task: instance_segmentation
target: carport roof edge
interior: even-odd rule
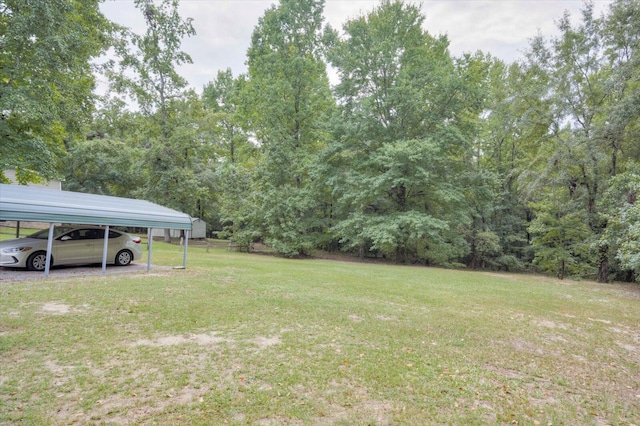
[[[153,228],[162,228],[192,230],[192,225],[191,217],[184,213],[161,206],[147,201],[134,199],[57,190],[17,185],[0,184],[0,220],[34,221],[38,222],[120,226],[131,226]]]

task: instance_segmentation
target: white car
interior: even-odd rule
[[[55,226],[53,236],[51,265],[74,265],[81,264],[102,263],[104,243],[104,228],[93,226]],[[46,252],[48,240],[49,229],[45,229],[27,237],[0,242],[0,266],[7,267],[25,268],[36,271],[44,271],[46,263]],[[133,261],[142,258],[141,239],[116,230],[109,229],[107,263],[121,266],[128,265]]]

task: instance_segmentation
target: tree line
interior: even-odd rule
[[[146,32],[138,35],[103,18],[96,0],[43,0],[38,2],[0,1],[0,98],[2,102],[0,166],[17,170],[21,182],[62,177],[68,190],[146,199],[204,219],[217,234],[246,248],[259,240],[286,257],[309,254],[316,250],[342,251],[361,257],[383,257],[402,263],[515,271],[536,270],[564,277],[633,281],[640,277],[640,142],[640,3],[636,0],[616,0],[602,16],[596,16],[592,3],[585,3],[575,24],[567,13],[558,20],[558,36],[535,36],[520,59],[509,64],[484,51],[452,56],[447,37],[430,35],[421,8],[405,1],[384,0],[372,10],[346,22],[340,32],[323,23],[324,0],[283,0],[268,9],[256,24],[247,53],[248,72],[235,76],[230,69],[221,71],[197,94],[175,70],[192,59],[181,48],[182,38],[196,35],[190,20],[178,15],[178,0],[134,0],[146,22]],[[100,97],[94,93],[96,74],[109,81],[109,94]],[[337,74],[337,84],[329,84],[328,69]]]

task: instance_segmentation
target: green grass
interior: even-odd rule
[[[12,227],[6,227],[0,225],[0,241],[8,240],[16,238],[16,229]],[[24,227],[20,229],[19,237],[23,238],[36,232],[40,230],[35,228],[24,228]]]
[[[291,260],[190,246],[187,270],[155,268],[149,273],[0,283],[0,424],[260,424],[334,424],[338,425],[369,424],[640,424],[640,286],[554,280],[549,278],[318,260]],[[182,264],[178,247],[154,242],[153,264],[170,265]]]

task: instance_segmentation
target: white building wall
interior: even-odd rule
[[[29,183],[27,186],[53,189],[58,190],[62,190],[62,186],[60,181],[53,180],[46,183]],[[16,173],[14,169],[10,169],[4,171],[5,176],[10,180],[12,184],[17,184]]]

